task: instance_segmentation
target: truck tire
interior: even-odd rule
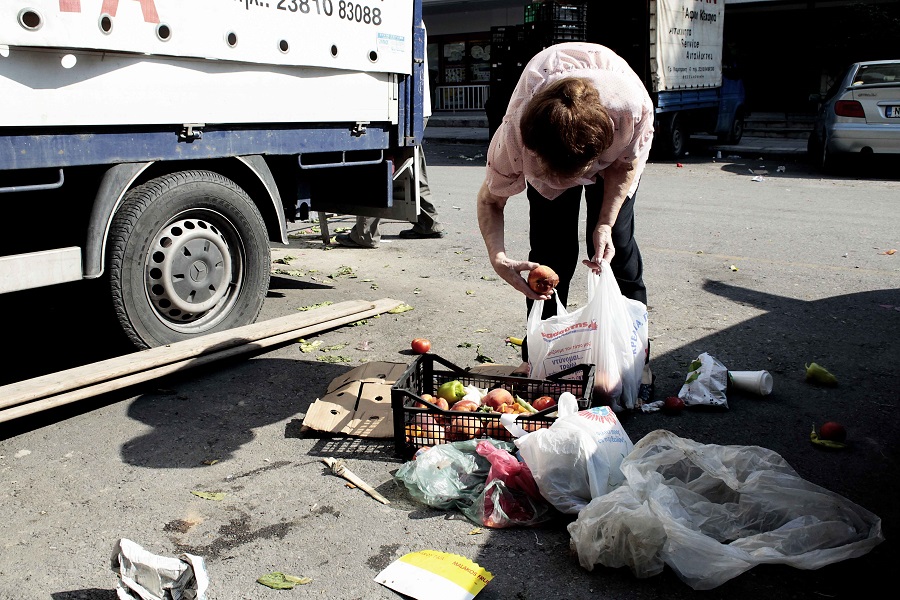
[[[682,120],[677,112],[667,114],[663,117],[659,140],[661,153],[663,157],[670,159],[679,159],[685,156],[688,133],[684,127]]]
[[[205,171],[185,171],[159,177],[128,191],[113,219],[110,230],[108,272],[114,308],[120,324],[131,341],[139,348],[146,348],[175,342],[252,323],[258,316],[268,289],[270,272],[270,253],[266,228],[259,211],[245,191],[230,180],[216,173]]]
[[[719,142],[734,145],[739,143],[743,135],[745,123],[743,115],[737,114],[732,122],[730,130],[727,133],[717,136]]]

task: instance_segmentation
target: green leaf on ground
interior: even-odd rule
[[[397,314],[413,310],[413,307],[405,303],[402,303],[396,307],[386,311],[391,314]]]
[[[298,342],[300,344],[300,348],[301,352],[306,353],[314,352],[322,345],[322,341],[318,340],[311,342],[307,342],[301,338]]]
[[[330,301],[326,301],[317,304],[301,307],[296,310],[301,311],[307,311],[315,309],[320,308],[333,304],[334,303]],[[314,271],[310,271],[311,274]]]
[[[303,585],[311,583],[312,579],[308,577],[297,577],[278,572],[273,572],[260,576],[257,580],[257,582],[272,589],[292,589],[297,585]]]
[[[351,358],[341,355],[325,355],[316,357],[316,360],[320,362],[331,363],[342,363],[351,362]]]

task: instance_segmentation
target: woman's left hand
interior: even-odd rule
[[[615,249],[612,242],[611,230],[611,226],[607,225],[600,225],[594,230],[593,239],[595,249],[595,253],[591,260],[583,260],[582,263],[586,266],[592,269],[595,274],[601,273],[601,260],[604,259],[608,262],[611,261],[615,253]]]

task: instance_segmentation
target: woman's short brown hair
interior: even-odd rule
[[[582,171],[611,145],[614,134],[614,126],[606,110],[601,104],[597,90],[586,78],[566,77],[548,85],[535,94],[526,107],[520,122],[520,126],[524,145],[539,155],[549,169],[562,176],[574,176]]]

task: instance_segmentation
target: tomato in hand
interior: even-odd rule
[[[431,349],[431,343],[428,339],[422,338],[414,338],[411,343],[411,348],[414,353],[419,354],[423,354],[428,353]]]

